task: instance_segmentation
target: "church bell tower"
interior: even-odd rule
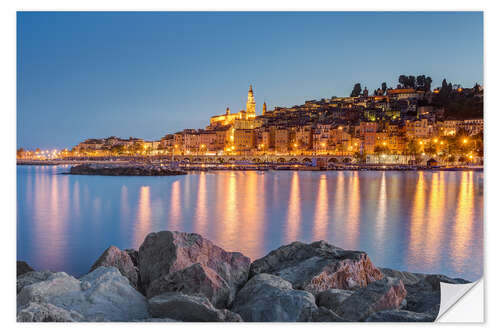
[[[252,87],[252,85],[251,84],[248,93],[248,95],[246,107],[246,113],[248,118],[255,118],[255,101],[253,92]]]

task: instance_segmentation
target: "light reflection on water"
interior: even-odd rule
[[[473,280],[482,275],[483,217],[483,172],[361,172],[351,171],[309,172],[286,171],[272,172],[248,172],[228,171],[212,173],[204,172],[172,177],[116,177],[61,175],[66,167],[44,166],[18,166],[18,208],[17,257],[40,269],[62,270],[75,275],[83,275],[108,245],[115,245],[121,248],[138,248],[149,232],[168,229],[200,233],[217,244],[229,250],[239,251],[255,259],[284,244],[297,240],[308,242],[323,239],[341,248],[366,250],[376,265],[418,272],[441,273]]]

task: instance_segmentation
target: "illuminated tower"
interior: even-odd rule
[[[255,101],[252,88],[252,86],[251,84],[248,93],[248,97],[246,107],[246,113],[248,118],[255,118]]]
[[[267,111],[267,106],[265,102],[264,101],[262,115],[265,115]]]

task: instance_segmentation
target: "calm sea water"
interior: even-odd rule
[[[483,274],[483,173],[470,171],[456,172],[412,172],[344,171],[306,172],[283,171],[267,172],[243,172],[233,171],[192,173],[186,176],[160,177],[119,177],[62,175],[69,168],[62,166],[17,166],[17,203],[18,212],[17,229],[17,259],[26,261],[35,268],[66,272],[78,276],[87,272],[91,265],[110,244],[123,248],[138,248],[148,233],[166,229],[199,233],[228,250],[239,251],[256,260],[273,249],[296,240],[307,242],[322,240],[346,249],[357,249],[366,251],[376,265],[415,272],[438,273],[475,280]]]

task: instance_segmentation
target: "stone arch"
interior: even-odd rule
[[[193,159],[193,162],[202,162],[202,159],[199,157],[197,157]]]
[[[351,159],[346,157],[347,158],[345,158],[341,161],[344,163],[350,163],[351,161]]]
[[[255,163],[261,163],[261,160],[258,158],[254,158],[252,161]]]
[[[191,162],[190,159],[191,158],[186,157],[182,160],[184,161],[182,162],[189,163]]]
[[[179,162],[180,162],[180,158],[176,157],[175,156],[174,161]]]
[[[224,159],[220,157],[221,158],[217,158],[216,162],[220,164],[223,164],[224,163]]]
[[[296,163],[298,162],[298,159],[294,157],[295,158],[291,158],[289,161],[289,162]]]
[[[286,162],[285,158],[281,157],[277,159],[277,162],[280,163],[285,163]]]
[[[312,163],[312,160],[309,158],[305,158],[301,161],[304,163]]]
[[[328,161],[328,163],[338,163],[338,162],[337,158],[331,157],[333,158],[329,158]]]
[[[233,163],[237,160],[233,157],[232,157],[228,159],[229,164],[230,163]]]

